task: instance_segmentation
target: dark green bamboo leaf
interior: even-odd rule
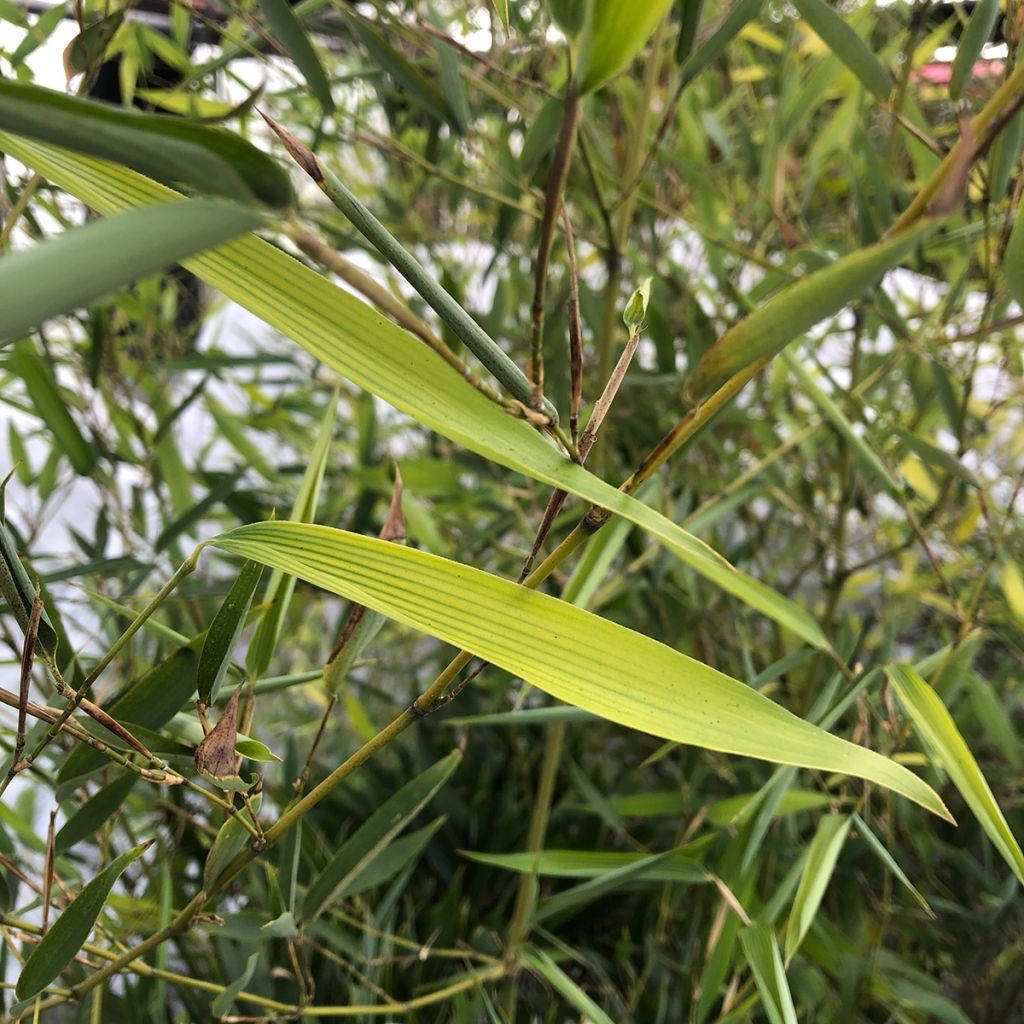
[[[458,51],[442,39],[438,38],[435,43],[440,77],[441,90],[450,112],[450,121],[461,136],[469,133],[472,116],[462,76],[461,62]],[[444,22],[439,19],[439,27],[444,28]]]
[[[307,923],[312,921],[338,898],[338,894],[357,884],[360,877],[385,850],[391,842],[422,809],[447,780],[461,761],[462,754],[456,750],[407,783],[387,800],[371,816],[339,849],[311,883],[304,899],[300,919]]]
[[[546,981],[591,1024],[616,1024],[543,949],[527,945],[519,950],[519,960]]]
[[[151,840],[139,845],[119,856],[86,885],[47,932],[28,958],[17,981],[16,995],[19,1000],[29,999],[39,993],[63,971],[85,943],[116,881],[126,868],[140,857],[155,842]]]
[[[395,49],[378,29],[359,17],[347,17],[349,23],[374,62],[385,71],[402,91],[404,98],[418,106],[438,122],[448,122],[452,119],[448,106],[440,89],[413,64]]]
[[[214,247],[258,226],[261,219],[254,211],[203,200],[153,204],[77,227],[30,249],[7,255],[0,263],[0,293],[6,297],[0,309],[0,342],[23,334],[53,317],[79,308],[101,298],[116,289],[163,270],[200,251]]]
[[[752,20],[759,14],[763,0],[738,0],[721,23],[706,41],[693,50],[683,63],[680,71],[682,85],[687,84],[718,58],[746,24]],[[690,3],[694,0],[683,0]]]
[[[57,852],[61,853],[71,849],[76,843],[93,835],[103,827],[114,815],[127,798],[131,790],[140,777],[132,771],[126,771],[95,794],[73,814],[56,834],[55,843]]]
[[[285,0],[257,0],[274,43],[295,63],[325,113],[331,113],[335,108],[329,79],[319,58],[306,32]]]
[[[664,853],[647,856],[600,873],[582,883],[541,902],[536,910],[534,918],[536,922],[548,922],[548,927],[557,927],[591,903],[626,884],[648,875],[674,855],[672,850]]]
[[[192,124],[180,118],[145,113],[64,95],[35,85],[0,78],[0,128],[28,138],[120,163],[166,184],[185,184],[200,191],[235,198],[253,198],[274,208],[292,205],[293,194],[288,175],[275,161],[238,136],[224,130]]]
[[[111,41],[124,20],[125,11],[118,10],[89,25],[69,43],[64,52],[64,69],[69,80],[75,75],[86,71],[99,64]]]
[[[564,105],[561,100],[553,98],[546,101],[526,131],[519,159],[520,165],[525,174],[532,175],[543,159],[553,148],[563,116]]]
[[[887,100],[893,88],[892,79],[873,52],[851,25],[824,0],[793,0],[793,4],[807,23],[832,51],[857,77],[868,90],[880,101]]]
[[[226,673],[233,652],[243,629],[256,588],[262,576],[263,565],[248,560],[243,565],[232,587],[209,627],[199,660],[197,672],[197,688],[199,700],[208,705],[216,701],[220,686]]]
[[[334,901],[351,898],[387,882],[419,857],[446,821],[446,817],[442,815],[423,828],[393,841],[368,863],[367,867],[335,894]]]
[[[68,409],[69,404],[61,393],[48,364],[29,342],[25,341],[14,346],[7,359],[7,367],[23,381],[35,411],[47,426],[53,437],[55,449],[66,455],[77,473],[84,476],[92,472],[96,464],[96,454],[93,447],[85,439]],[[4,263],[12,257],[6,257]]]
[[[675,55],[677,63],[681,65],[687,60],[691,53],[697,37],[697,33],[703,14],[706,0],[676,0],[677,15],[679,22],[679,33],[677,38]]]
[[[259,962],[260,952],[258,951],[251,954],[246,961],[246,965],[240,975],[224,988],[211,1003],[210,1012],[214,1018],[220,1018],[226,1016],[231,1010],[238,994],[243,991],[250,982]]]
[[[960,38],[952,68],[949,86],[951,98],[955,100],[960,97],[964,87],[971,77],[975,63],[985,45],[989,40],[1000,13],[1000,0],[978,0],[969,21]]]

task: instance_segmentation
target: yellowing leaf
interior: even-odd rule
[[[212,543],[222,549],[261,562],[473,652],[555,696],[615,722],[671,740],[776,762],[856,775],[889,787],[944,817],[949,815],[938,798],[920,778],[875,752],[837,738],[800,719],[746,685],[649,638],[569,604],[466,565],[376,539],[326,527],[300,523],[266,522],[241,527],[218,536]]]
[[[964,798],[984,830],[1019,880],[1024,886],[1024,855],[974,757],[959,731],[953,719],[932,687],[909,664],[887,666],[886,673],[899,698],[936,761],[942,766]]]

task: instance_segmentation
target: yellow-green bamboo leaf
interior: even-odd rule
[[[584,23],[577,74],[581,93],[586,94],[599,88],[628,67],[640,52],[669,8],[671,0],[600,0],[591,4]]]
[[[218,536],[212,543],[217,547],[257,561],[376,610],[400,622],[468,650],[565,701],[620,724],[675,741],[769,761],[855,775],[895,790],[943,817],[949,816],[936,794],[920,778],[882,755],[835,737],[801,719],[744,684],[643,635],[550,596],[532,591],[467,565],[383,541],[327,527],[299,523],[269,522],[247,525]]]
[[[884,274],[901,262],[934,227],[934,222],[928,221],[894,237],[857,251],[816,272],[809,274],[765,303],[723,334],[700,359],[687,384],[687,391],[694,398],[701,398],[730,377],[762,358],[776,354],[820,321],[834,315],[882,279]]]
[[[737,569],[710,547],[636,499],[619,491],[558,453],[536,430],[513,418],[466,382],[439,357],[371,307],[259,238],[248,236],[184,262],[187,268],[212,286],[294,340],[328,366],[438,433],[497,463],[588,500],[643,527],[695,571],[815,647],[828,648],[828,642],[816,621],[804,609]],[[126,168],[0,133],[1,147],[95,209],[105,212],[141,205],[170,195],[166,188]]]
[[[909,663],[886,666],[887,676],[917,730],[930,750],[934,759],[946,772],[965,800],[984,830],[1019,880],[1024,886],[1024,855],[973,755],[951,716],[934,690]]]

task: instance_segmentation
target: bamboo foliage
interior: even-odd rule
[[[518,1021],[1011,1020],[1020,986],[1020,670],[1024,638],[1021,523],[1024,65],[1019,4],[894,5],[698,0],[347,4],[262,0],[245,11],[169,9],[163,27],[84,0],[70,45],[53,49],[63,8],[38,15],[0,4],[0,384],[7,460],[0,492],[0,743],[0,945],[10,1020],[372,1019]],[[199,61],[196,32],[215,48]]]

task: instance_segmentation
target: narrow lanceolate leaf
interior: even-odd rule
[[[461,761],[462,754],[456,750],[407,783],[379,807],[371,816],[338,850],[310,885],[303,903],[301,920],[311,922],[332,903],[350,893],[362,875],[444,784]]]
[[[70,849],[78,842],[94,834],[110,821],[126,799],[139,777],[134,772],[127,771],[99,791],[69,817],[64,826],[57,832],[55,840],[57,853],[63,853]]]
[[[1020,305],[1024,307],[1024,213],[1019,208],[1005,249],[1002,269],[1007,288],[1010,294]]]
[[[521,962],[545,980],[571,1005],[583,1015],[583,1019],[593,1024],[615,1024],[612,1020],[545,951],[525,944],[519,951],[518,955]]]
[[[961,36],[953,64],[949,86],[951,99],[957,99],[971,77],[975,63],[985,44],[990,38],[1000,11],[1000,0],[979,0],[964,31]]]
[[[327,74],[306,32],[285,0],[259,0],[259,5],[274,42],[295,64],[326,114],[334,110],[334,103]]]
[[[771,1024],[798,1024],[795,1007],[774,933],[767,925],[756,924],[740,931],[740,942],[747,960],[751,967],[763,1005]]]
[[[1019,880],[1024,886],[1024,855],[974,757],[959,731],[953,719],[931,686],[910,664],[887,666],[886,674],[911,719],[937,762],[941,765],[962,795],[984,830]]]
[[[506,34],[510,34],[510,26],[508,0],[493,0],[495,8]]]
[[[228,594],[209,627],[199,660],[197,675],[197,688],[199,700],[208,705],[215,701],[233,652],[245,623],[255,590],[262,575],[263,566],[257,562],[247,561],[243,565]]]
[[[72,960],[87,939],[116,881],[126,868],[143,854],[153,844],[151,840],[139,845],[119,856],[87,884],[61,915],[31,953],[22,970],[16,985],[16,995],[19,1000],[29,999],[40,992],[57,977]]]
[[[52,435],[58,450],[66,455],[77,473],[83,476],[91,473],[96,463],[96,452],[85,438],[68,410],[68,403],[59,389],[50,366],[27,340],[17,344],[7,358],[7,367],[18,377],[22,379],[35,412],[44,422]]]
[[[187,268],[227,296],[290,337],[331,368],[438,433],[493,461],[594,503],[637,524],[662,541],[680,560],[730,594],[771,618],[814,647],[828,648],[828,642],[817,623],[805,610],[735,568],[711,548],[638,500],[617,490],[558,453],[530,425],[512,418],[459,376],[438,356],[357,298],[335,286],[284,253],[252,235],[185,262]],[[53,148],[23,142],[0,133],[3,148],[94,208],[106,213],[168,196],[167,190],[131,171]]]
[[[259,225],[260,217],[253,211],[203,200],[155,203],[73,229],[32,248],[7,255],[0,263],[0,293],[5,296],[0,308],[0,342],[20,335],[53,317],[79,308],[127,284],[163,270],[193,254],[219,244]]]
[[[692,80],[719,57],[745,25],[758,15],[765,0],[739,0],[731,8],[728,14],[709,37],[688,54],[680,69],[681,80],[684,85]],[[687,30],[696,34],[697,26],[684,24]],[[696,5],[696,0],[683,0],[684,4],[691,7]]]
[[[812,923],[817,912],[849,830],[850,820],[847,816],[832,815],[821,819],[811,844],[807,860],[789,917],[786,936],[786,957],[787,963],[799,947]]]
[[[274,160],[238,136],[220,129],[197,125],[175,117],[151,114],[82,99],[30,84],[1,79],[0,84],[0,129],[20,136],[124,164],[169,185],[186,184],[199,191],[239,199],[254,199],[273,207],[286,207],[294,200],[288,175]]]
[[[730,377],[760,359],[777,353],[820,321],[837,313],[881,280],[884,274],[905,259],[935,226],[929,221],[899,235],[843,257],[824,269],[810,274],[772,298],[723,334],[701,358],[687,384],[687,391],[695,399],[703,397]]]
[[[232,862],[252,837],[252,833],[242,821],[243,814],[250,825],[254,824],[248,809],[240,809],[221,826],[207,855],[203,875],[203,886],[208,889]],[[250,800],[253,811],[258,813],[262,798],[260,793]]]
[[[876,98],[883,101],[887,99],[893,87],[892,79],[875,55],[850,24],[824,0],[793,0],[794,5],[806,22],[834,53],[857,77]]]
[[[273,522],[240,527],[213,540],[216,546],[300,577],[324,589],[359,602],[401,622],[469,650],[561,699],[618,723],[667,739],[770,761],[856,775],[895,790],[944,817],[949,816],[935,792],[905,768],[876,753],[833,736],[800,719],[751,688],[656,641],[549,596],[532,591],[469,566],[423,552],[326,527]]]
[[[543,850],[536,852],[523,852],[507,854],[494,854],[462,850],[462,855],[476,862],[517,872],[552,877],[589,879],[650,859],[641,854],[623,852],[582,850]],[[676,851],[671,851],[667,857],[655,863],[645,863],[636,880],[657,882],[702,883],[710,881],[712,876],[700,862]]]
[[[641,3],[631,0],[601,0],[593,4],[586,20],[577,73],[580,92],[586,94],[599,88],[628,67],[638,55],[671,5],[671,0],[645,0]]]

